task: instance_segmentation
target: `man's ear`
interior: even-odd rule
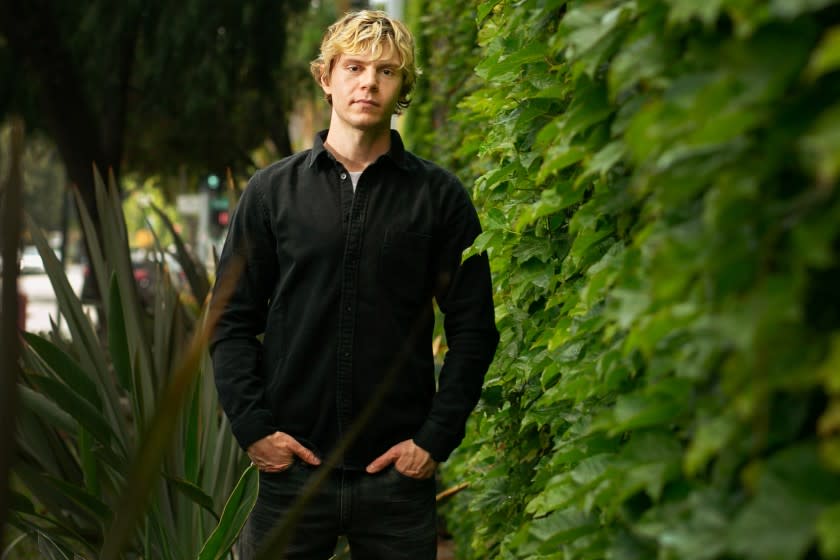
[[[329,95],[331,94],[330,77],[329,73],[322,73],[320,79],[320,85],[325,94]]]

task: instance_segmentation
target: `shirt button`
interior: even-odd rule
[[[350,307],[349,305],[345,307],[345,310],[348,312],[352,311],[351,310],[351,305]]]
[[[344,352],[344,357],[348,357],[350,356],[350,352]]]
[[[347,178],[347,174],[345,173],[341,173],[340,177],[343,181],[344,180]]]

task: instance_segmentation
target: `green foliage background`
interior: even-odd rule
[[[470,12],[441,1],[422,2],[409,17],[419,36],[426,81],[407,134],[415,151],[453,166],[471,185],[486,229],[474,246],[491,256],[502,341],[465,443],[444,468],[448,481],[471,481],[471,489],[454,499],[446,516],[461,558],[763,559],[840,558],[840,193],[840,2],[829,0],[615,0],[609,1],[513,0],[480,2]]]

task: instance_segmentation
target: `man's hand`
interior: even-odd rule
[[[378,472],[393,464],[398,472],[411,478],[424,479],[429,478],[434,475],[437,463],[428,452],[415,444],[413,440],[406,440],[395,445],[368,465],[366,471],[371,474]]]
[[[295,456],[307,463],[313,465],[319,465],[320,461],[313,452],[302,445],[293,437],[285,433],[277,431],[255,442],[247,448],[247,454],[260,471],[267,472],[280,472],[290,467],[294,461]]]

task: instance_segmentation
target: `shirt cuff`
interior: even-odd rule
[[[415,435],[413,439],[416,445],[429,452],[432,458],[439,463],[446,461],[451,453],[461,442],[464,436],[464,431],[455,432],[445,428],[433,421],[427,420]]]
[[[270,414],[266,413],[264,414],[258,414],[242,419],[231,425],[231,429],[235,437],[241,448],[245,451],[255,442],[277,431],[273,424],[272,419]]]

